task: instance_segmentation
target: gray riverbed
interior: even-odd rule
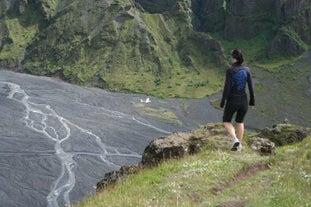
[[[123,165],[137,164],[141,159],[143,151],[150,141],[169,134],[175,131],[188,131],[212,122],[221,122],[222,112],[211,105],[213,101],[219,99],[219,94],[205,99],[193,100],[159,99],[140,94],[133,94],[113,93],[102,89],[77,86],[46,77],[33,76],[0,69],[0,184],[0,206],[11,207],[23,206],[36,207],[48,207],[69,206],[95,192],[95,184],[102,179],[105,173],[118,169]],[[256,110],[250,110],[246,118],[246,128],[262,128],[271,124],[271,120],[258,116]],[[148,97],[151,102],[145,103]]]
[[[111,93],[104,90],[73,85],[49,78],[17,73],[0,70],[0,113],[1,117],[0,128],[0,206],[12,207],[17,206],[25,206],[38,207],[45,206],[54,207],[74,204],[89,194],[94,193],[96,183],[109,171],[119,169],[123,165],[135,164],[139,162],[144,149],[151,140],[169,134],[174,131],[185,131],[193,129],[202,124],[221,121],[222,112],[211,106],[209,100],[188,100],[184,102],[172,99],[158,99],[144,95],[134,94]],[[140,111],[145,109],[174,113],[178,118],[179,122],[156,118]],[[151,103],[140,102],[145,100],[150,97]]]

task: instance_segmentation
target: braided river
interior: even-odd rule
[[[71,205],[94,193],[96,183],[102,179],[105,173],[118,169],[123,165],[137,164],[140,160],[144,149],[151,140],[167,135],[174,131],[186,131],[211,122],[220,122],[222,112],[212,107],[209,100],[188,100],[184,102],[172,99],[158,99],[139,94],[112,93],[101,89],[84,87],[70,84],[54,79],[0,70],[0,113],[1,117],[0,128],[0,206],[11,207],[24,206],[39,207],[43,206],[54,207]],[[151,113],[171,113],[179,119],[177,120],[152,116]],[[143,102],[148,98],[150,99],[150,103]]]

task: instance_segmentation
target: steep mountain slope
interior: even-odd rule
[[[157,87],[163,83],[162,87],[172,91],[174,95],[179,89],[182,93],[185,87],[193,81],[198,84],[205,85],[206,77],[211,76],[216,76],[214,71],[207,71],[202,65],[209,65],[221,64],[225,62],[221,52],[221,45],[206,34],[199,34],[190,29],[192,25],[185,20],[190,17],[186,10],[191,8],[181,8],[176,10],[173,15],[153,14],[144,13],[137,8],[133,2],[127,1],[97,1],[90,3],[83,1],[66,1],[58,4],[53,11],[45,12],[41,3],[26,4],[18,16],[9,19],[5,17],[4,25],[8,25],[12,20],[16,26],[8,29],[7,38],[12,40],[10,44],[3,44],[2,56],[11,52],[19,41],[11,33],[19,33],[18,29],[29,31],[28,39],[22,46],[15,50],[15,55],[9,55],[1,61],[3,65],[20,65],[23,70],[29,73],[52,76],[59,76],[64,79],[72,82],[97,86],[116,90],[120,90],[151,93]],[[37,14],[34,21],[28,21],[29,25],[22,24],[30,13]],[[193,78],[180,83],[179,79],[184,79],[188,73]],[[219,89],[217,85],[211,83],[211,93]],[[19,1],[20,5],[11,5],[11,7],[22,7]],[[184,48],[194,48],[188,51]],[[199,76],[201,70],[204,76]],[[189,52],[196,55],[189,56]],[[174,19],[169,18],[175,15]],[[188,7],[192,5],[182,5]]]
[[[294,56],[302,54],[310,48],[311,40],[311,27],[310,2],[301,0],[248,1],[244,0],[233,1],[227,0],[222,1],[184,0],[157,1],[151,0],[100,0],[89,2],[78,0],[60,0],[56,1],[48,0],[16,0],[12,1],[0,0],[0,60],[1,66],[15,68],[21,71],[40,75],[55,76],[70,82],[101,87],[116,91],[127,91],[151,94],[160,97],[203,97],[219,91],[222,86],[221,74],[226,64],[226,56],[231,46],[244,48],[248,53],[250,63],[268,58]],[[247,45],[241,45],[240,39],[248,40]],[[227,41],[234,43],[228,47]]]

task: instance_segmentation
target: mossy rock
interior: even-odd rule
[[[271,127],[273,128],[265,128],[260,132],[258,136],[260,137],[267,138],[276,144],[276,146],[281,146],[289,144],[296,143],[301,141],[309,135],[310,135],[310,128],[307,128],[290,124],[277,124],[273,126]]]
[[[268,52],[270,56],[279,55],[281,52],[281,55],[286,56],[295,56],[300,55],[308,50],[308,45],[301,39],[300,35],[296,33],[296,32],[289,28],[283,27],[278,32],[271,44],[269,52]]]

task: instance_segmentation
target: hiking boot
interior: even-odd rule
[[[237,151],[240,144],[237,140],[236,142],[234,142],[232,147],[231,150],[232,151]]]

